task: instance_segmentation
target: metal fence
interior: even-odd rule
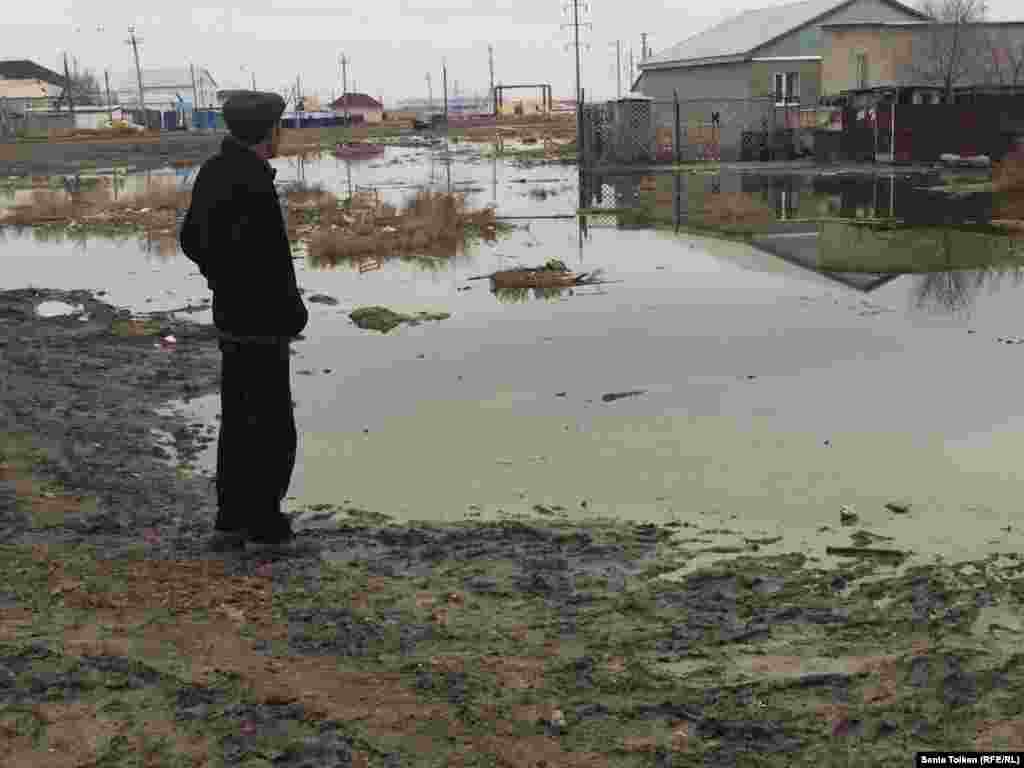
[[[802,108],[798,105],[779,105],[771,98],[745,99],[681,99],[663,100],[631,98],[603,103],[585,104],[581,110],[580,133],[582,140],[581,162],[584,167],[647,165],[698,161],[791,159],[812,152],[814,130],[823,123],[831,111],[818,107]]]

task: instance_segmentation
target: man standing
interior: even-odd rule
[[[290,340],[302,333],[309,316],[299,293],[286,230],[274,182],[276,172],[267,161],[277,154],[280,140],[279,120],[286,103],[276,93],[242,92],[232,96],[224,105],[224,117],[231,134],[224,139],[219,153],[204,163],[194,184],[192,200],[179,237],[183,252],[197,264],[213,293],[213,314],[222,353],[221,410],[216,479],[218,509],[211,549],[215,551],[243,550],[247,542],[275,547],[292,541],[291,523],[281,510],[294,467],[297,439],[290,388]]]

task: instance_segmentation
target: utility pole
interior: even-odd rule
[[[433,108],[432,86],[432,82],[430,73],[428,72],[426,75],[426,79],[428,90],[428,110],[432,110]]]
[[[194,131],[196,127],[196,117],[199,106],[194,64],[190,63],[190,72],[192,85],[193,95],[192,126]]]
[[[573,14],[575,57],[576,102],[578,114],[582,108],[581,99],[580,66],[579,43],[579,0],[573,0]]]
[[[447,80],[446,60],[443,59],[442,66],[443,85],[444,93],[444,114],[445,122],[447,125],[448,117],[448,103]]]
[[[106,98],[108,109],[108,117],[111,123],[111,127],[113,127],[112,107],[111,102],[109,83],[109,69],[105,69],[105,76]]]
[[[347,82],[347,57],[343,54],[341,58],[343,77],[343,81],[342,98],[348,91]]]
[[[138,51],[138,41],[135,35],[135,29],[133,25],[129,26],[130,38],[127,42],[132,46],[137,74],[138,90],[138,98],[139,108],[148,129],[148,119],[146,116],[144,104],[144,90]]]
[[[573,30],[573,45],[575,49],[575,73],[576,79],[575,86],[576,92],[575,99],[577,106],[577,124],[581,120],[583,95],[580,72],[580,26],[591,26],[586,22],[581,22],[581,3],[585,6],[584,10],[587,10],[588,0],[565,0],[566,4],[563,8],[567,8],[571,2],[572,21],[562,26],[571,26]]]
[[[64,56],[64,61],[65,79],[67,95],[68,95],[69,109],[72,115],[74,115],[74,104],[72,84],[68,68],[67,55],[65,51]]]
[[[622,99],[622,83],[621,44],[621,40],[616,40],[616,56],[617,88],[618,99]]]
[[[255,77],[254,72],[251,73],[252,83],[252,90],[255,91],[256,89]]]
[[[641,33],[641,39],[642,43],[641,50],[641,62],[645,61],[648,55],[648,51],[647,42],[648,33],[644,32],[646,33]]]
[[[493,49],[493,45],[488,44],[490,79],[490,96],[492,107],[492,112],[497,113],[494,85],[494,72]]]

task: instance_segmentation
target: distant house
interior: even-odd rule
[[[53,107],[63,93],[66,82],[62,75],[28,60],[0,60],[0,98],[8,99],[8,108],[13,110],[34,109],[47,109]]]
[[[337,99],[330,105],[333,110],[340,113],[349,115],[356,118],[360,118],[367,123],[380,123],[383,119],[383,104],[370,96],[362,93],[347,93]]]
[[[668,100],[679,94],[683,123],[700,122],[720,125],[721,159],[736,159],[742,132],[774,121],[773,106],[790,109],[818,105],[822,92],[822,59],[826,51],[824,25],[854,22],[901,22],[926,20],[923,14],[895,0],[806,0],[796,3],[744,12],[640,62],[641,73],[630,90],[651,98]]]
[[[180,67],[159,69],[142,69],[142,75],[145,107],[154,111],[179,110],[184,103],[187,112],[194,108],[207,109],[219,106],[217,95],[218,85],[207,69],[199,67]],[[136,73],[125,72],[111,77],[116,86],[119,101],[126,107],[138,109],[138,78]]]

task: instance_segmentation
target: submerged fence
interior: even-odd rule
[[[790,159],[810,153],[813,147],[812,136],[815,129],[830,121],[832,110],[818,107],[802,108],[797,104],[779,105],[771,98],[743,99],[684,99],[660,100],[644,98],[629,98],[603,103],[585,104],[580,114],[581,160],[583,167],[645,165],[712,160],[757,160]]]

